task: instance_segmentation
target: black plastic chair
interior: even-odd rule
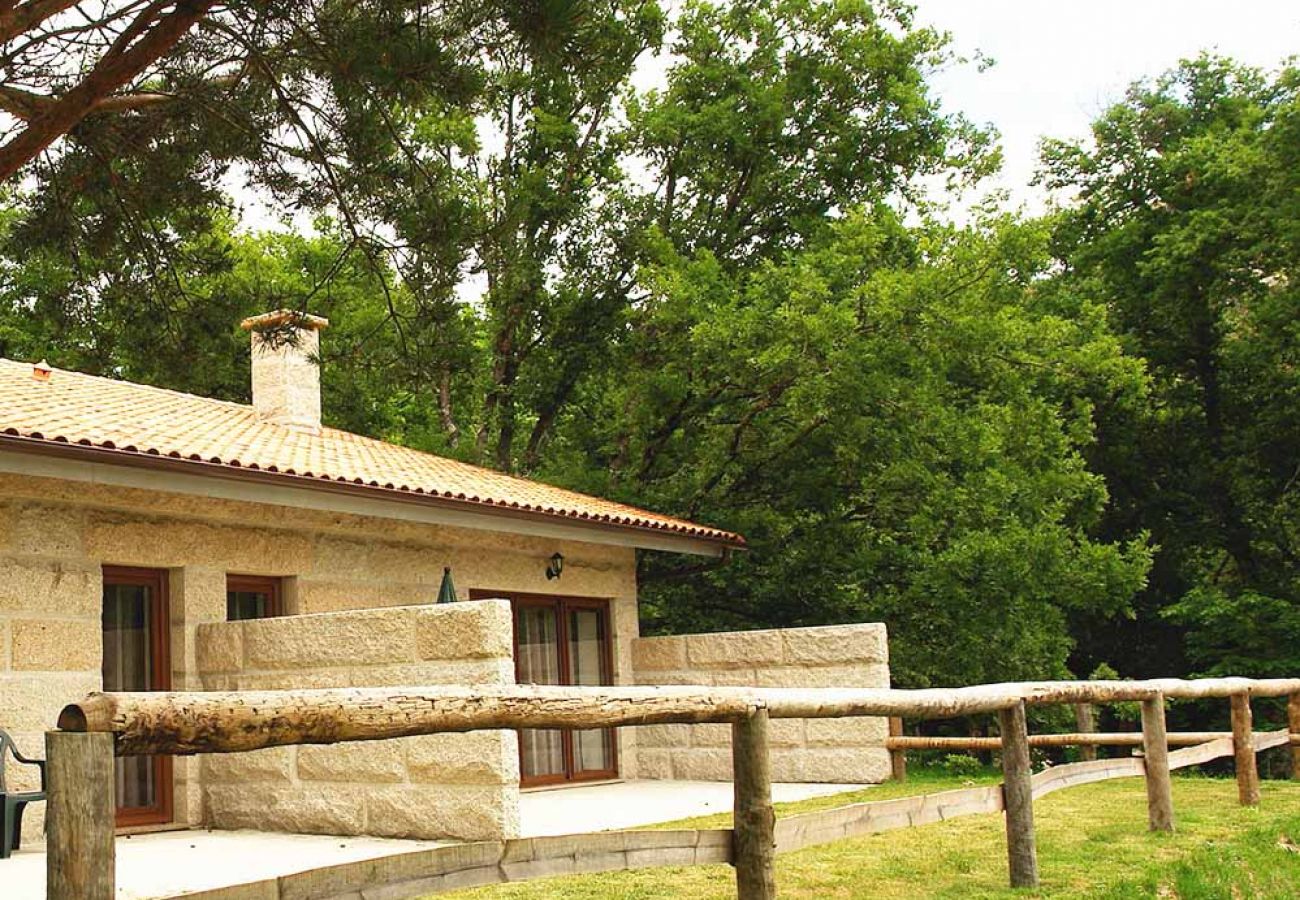
[[[46,800],[46,764],[44,760],[29,759],[22,754],[9,734],[0,729],[0,859],[6,859],[20,846],[22,817],[28,803]],[[38,766],[40,773],[40,791],[11,792],[7,790],[5,780],[6,753],[11,754],[17,763]]]

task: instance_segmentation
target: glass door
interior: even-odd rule
[[[557,607],[549,603],[515,602],[514,609],[516,644],[516,681],[521,684],[563,685],[559,637],[560,623]],[[521,777],[522,784],[546,784],[564,781],[567,777],[565,734],[562,730],[542,729],[521,729],[519,733]]]
[[[102,622],[103,632],[103,687],[105,691],[146,691],[167,690],[170,686],[168,615],[165,571],[105,566],[104,571]],[[118,758],[115,763],[117,820],[118,827],[170,822],[172,815],[171,758],[163,756]]]
[[[567,685],[597,685],[613,683],[612,645],[608,602],[603,600],[515,594],[477,590],[470,593],[477,598],[510,596],[514,612],[517,682],[521,684]],[[613,729],[567,730],[524,729],[520,731],[521,784],[531,786],[617,777],[616,747]]]
[[[562,601],[566,621],[567,683],[573,685],[598,685],[611,683],[610,660],[610,643],[607,627],[608,605],[602,602],[596,605],[588,601]],[[606,728],[570,732],[570,779],[577,780],[615,777],[617,773],[614,761],[614,730]]]

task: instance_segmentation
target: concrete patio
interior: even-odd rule
[[[117,895],[120,900],[149,900],[255,882],[341,863],[360,861],[442,846],[445,842],[234,831],[183,830],[119,837],[117,841]],[[625,829],[728,811],[732,803],[732,785],[719,782],[629,781],[524,792],[521,797],[521,837],[532,837]],[[44,899],[45,855],[41,848],[22,849],[0,864],[4,900],[40,900]],[[774,784],[772,797],[779,803],[859,790],[862,785]]]

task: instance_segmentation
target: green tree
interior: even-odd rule
[[[1159,546],[1149,587],[1139,598],[1137,624],[1084,621],[1086,654],[1135,675],[1196,669],[1251,675],[1293,670],[1300,662],[1300,583],[1297,579],[1300,435],[1300,321],[1297,288],[1300,217],[1297,140],[1300,136],[1300,72],[1289,68],[1275,76],[1205,56],[1150,82],[1137,84],[1095,123],[1090,142],[1048,144],[1045,154],[1047,183],[1078,192],[1078,202],[1060,216],[1056,238],[1068,288],[1104,304],[1128,351],[1147,360],[1153,383],[1150,406],[1103,416],[1094,458],[1113,490],[1107,533],[1118,536],[1149,528]],[[1148,649],[1137,657],[1126,650],[1136,643]]]
[[[1043,230],[998,219],[976,230],[906,229],[882,206],[849,216],[807,247],[734,273],[706,250],[682,257],[666,244],[621,360],[586,398],[589,412],[569,439],[590,487],[732,527],[748,535],[752,548],[724,567],[684,576],[651,559],[643,573],[651,627],[679,630],[881,620],[890,626],[895,679],[911,686],[1064,675],[1072,643],[1067,625],[1072,610],[1121,615],[1143,579],[1149,556],[1140,539],[1118,546],[1090,538],[1106,501],[1105,486],[1084,464],[1096,404],[1137,404],[1145,387],[1139,364],[1122,356],[1099,308],[1085,305],[1074,319],[1054,315],[1035,287],[1049,262]]]

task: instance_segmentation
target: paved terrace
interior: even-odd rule
[[[117,895],[120,900],[150,900],[262,880],[341,863],[359,861],[441,846],[446,842],[306,835],[244,831],[181,830],[117,838]],[[731,810],[732,784],[723,782],[628,781],[587,786],[527,791],[521,795],[521,837],[532,837],[624,829]],[[21,850],[0,864],[4,900],[44,900],[45,854],[41,848]],[[773,801],[787,802],[857,790],[863,785],[773,784]]]

